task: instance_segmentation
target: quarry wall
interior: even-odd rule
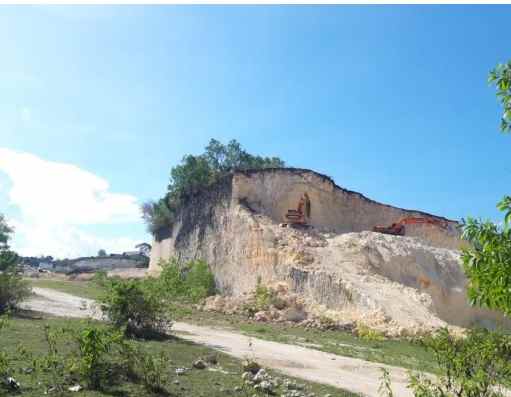
[[[399,327],[420,329],[424,325],[443,326],[445,321],[466,327],[473,322],[495,324],[500,318],[492,313],[471,308],[466,299],[464,278],[457,248],[461,245],[456,222],[419,211],[401,209],[373,201],[360,194],[336,186],[330,178],[311,171],[298,169],[271,169],[262,171],[239,172],[222,179],[215,187],[191,197],[173,225],[159,234],[153,243],[149,271],[155,273],[159,271],[159,262],[175,256],[181,260],[204,259],[211,267],[219,290],[225,295],[241,296],[254,290],[258,279],[267,284],[283,282],[309,302],[310,306],[329,310],[356,321],[361,318],[382,323],[394,322]],[[430,224],[406,225],[405,236],[391,236],[370,232],[375,225],[390,225],[405,217],[431,217],[448,224],[445,229]],[[309,228],[284,227],[286,210],[295,208],[305,192],[310,198]]]
[[[276,169],[272,170],[239,172],[233,176],[232,189],[233,200],[244,202],[255,211],[266,215],[278,222],[285,222],[285,215],[288,209],[295,209],[300,199],[305,192],[310,199],[311,209],[307,223],[321,231],[329,231],[337,233],[356,232],[371,230],[377,225],[388,226],[406,217],[428,217],[447,223],[447,230],[441,230],[433,225],[407,225],[405,235],[420,237],[436,246],[452,248],[458,248],[460,242],[458,236],[457,223],[448,219],[419,211],[403,209],[379,203],[366,197],[359,193],[340,188],[328,177],[309,170],[295,169]]]

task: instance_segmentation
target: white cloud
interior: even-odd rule
[[[127,194],[111,193],[108,181],[96,175],[71,164],[52,162],[28,153],[21,153],[0,147],[0,170],[8,176],[11,182],[9,197],[10,203],[19,209],[21,218],[14,221],[16,228],[15,246],[24,255],[50,254],[58,257],[94,254],[101,248],[114,252],[132,249],[134,244],[140,242],[129,238],[104,239],[82,231],[79,226],[88,225],[140,222],[139,206],[135,197]]]

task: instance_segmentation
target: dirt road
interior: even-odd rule
[[[246,336],[230,330],[175,322],[172,330],[182,338],[208,346],[239,358],[252,358],[265,366],[278,370],[285,374],[311,381],[331,385],[365,395],[377,397],[381,373],[380,367],[385,367],[390,371],[395,396],[411,396],[412,394],[407,388],[407,373],[405,369],[379,364],[358,359],[340,356],[303,347],[268,341]],[[101,318],[100,310],[93,300],[81,298],[68,294],[44,288],[33,288],[35,295],[23,304],[24,308],[59,316]]]

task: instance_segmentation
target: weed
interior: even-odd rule
[[[372,329],[365,325],[361,323],[357,323],[355,330],[357,336],[365,341],[378,342],[385,340],[385,339],[384,335],[380,332],[374,329]]]

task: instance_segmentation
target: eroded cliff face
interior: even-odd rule
[[[154,242],[151,257],[150,271],[158,272],[158,262],[174,256],[186,260],[200,258],[210,264],[219,289],[224,295],[240,296],[253,290],[259,277],[264,284],[283,283],[302,297],[310,313],[322,313],[343,321],[361,321],[370,326],[392,333],[421,331],[450,324],[467,326],[475,322],[491,325],[500,320],[498,316],[488,311],[471,308],[467,302],[465,292],[466,280],[460,265],[459,252],[453,249],[460,244],[453,221],[448,221],[449,227],[446,231],[431,225],[421,225],[406,229],[407,236],[391,236],[369,231],[376,224],[391,224],[406,216],[424,216],[422,212],[404,210],[377,203],[362,196],[336,187],[330,179],[309,171],[299,170],[271,170],[236,174],[225,178],[215,188],[194,197],[180,213],[178,220],[162,239]],[[304,191],[309,195],[311,203],[310,228],[282,227],[286,210],[295,206]]]

